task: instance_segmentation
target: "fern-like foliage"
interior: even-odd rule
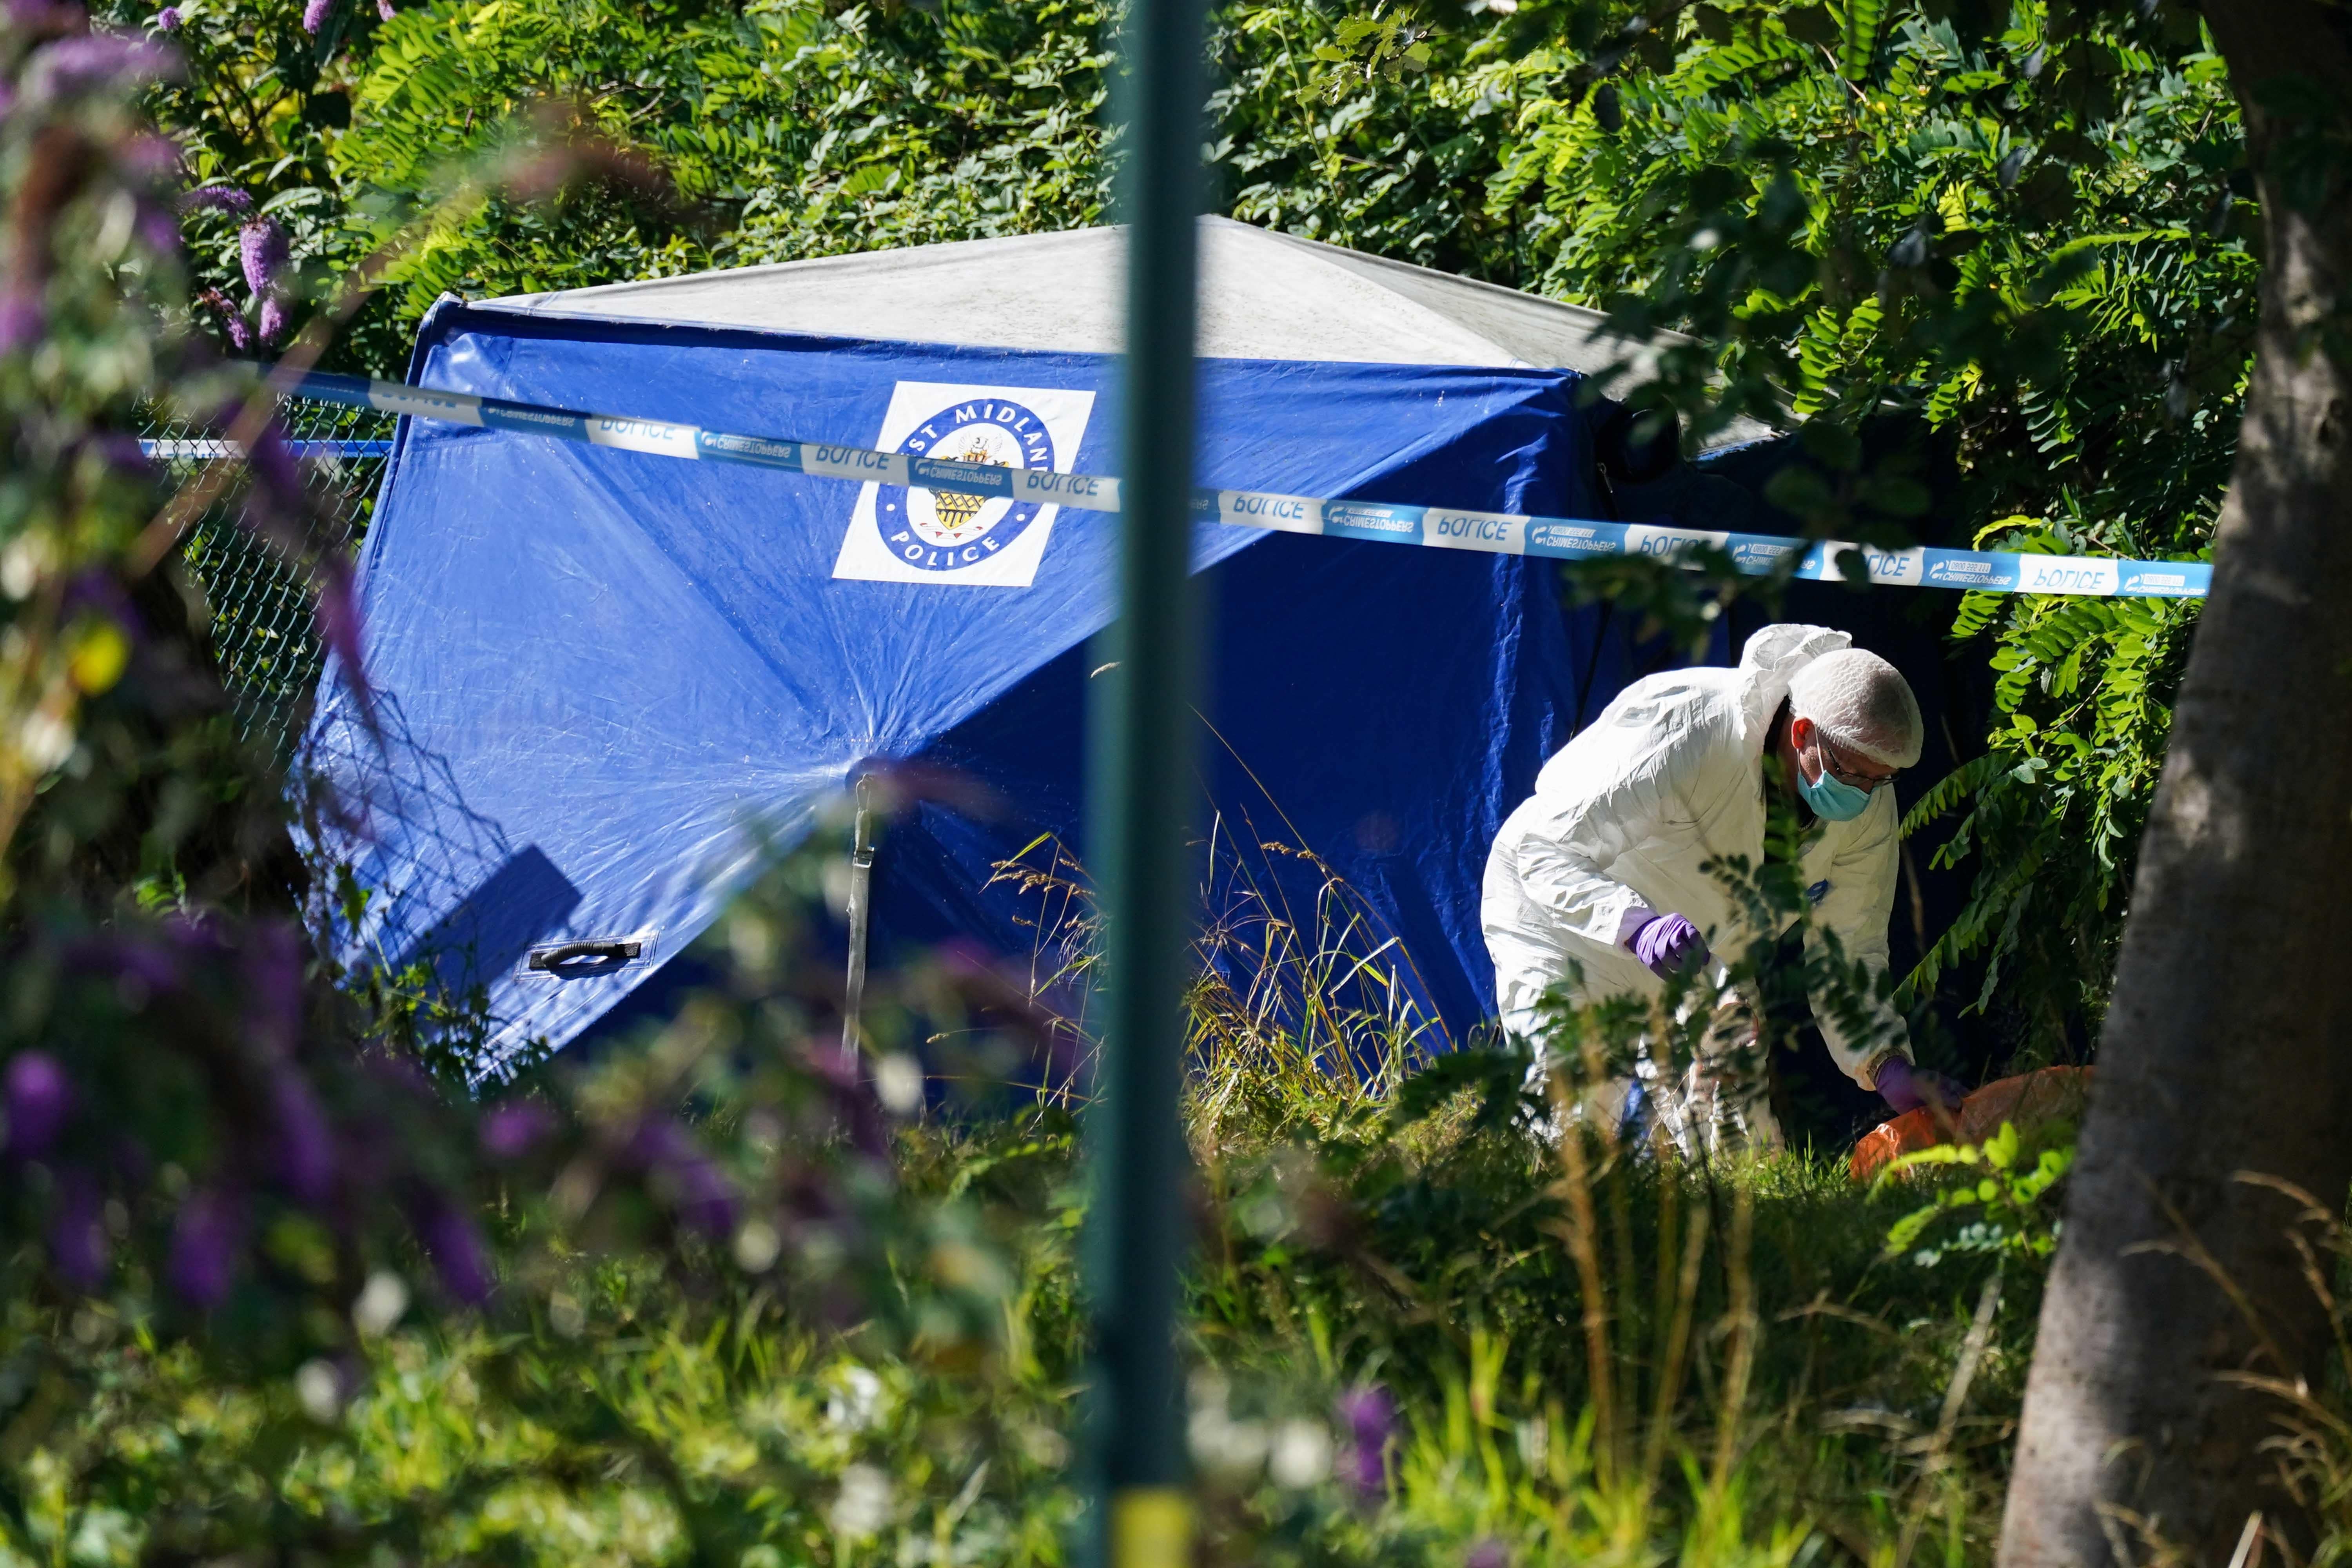
[[[1884,0],[1849,0],[1844,6],[1832,9],[1843,11],[1840,19],[1839,64],[1842,72],[1848,80],[1860,81],[1867,77],[1881,39],[1883,26],[1892,11]]]
[[[1488,201],[1523,223],[1547,289],[1607,307],[1630,329],[1678,328],[1712,345],[1708,353],[1663,356],[1650,396],[1675,403],[1701,432],[1732,410],[1788,409],[1807,420],[1806,446],[1834,479],[1778,486],[1769,498],[1811,532],[1899,540],[1923,508],[1910,475],[1868,471],[1853,458],[1860,419],[1906,409],[1948,441],[1961,490],[1944,499],[1985,547],[2183,558],[2205,550],[2227,477],[2249,353],[2253,282],[2235,102],[2191,13],[2168,4],[2100,14],[2031,0],[1994,12],[1862,0],[1828,4],[1694,5],[1671,66],[1620,74],[1614,125],[1549,84],[1599,52],[1536,51],[1485,75],[1519,91],[1519,128]],[[1990,665],[1992,710],[1985,733],[1958,740],[1964,764],[1930,788],[1909,826],[1937,832],[1933,863],[1972,876],[1970,900],[1905,982],[1905,998],[1991,1013],[2026,1061],[2073,1057],[2095,1035],[2105,1005],[2141,829],[2159,770],[2194,605],[1972,595],[1947,602],[1954,661]]]
[[[1991,646],[1996,718],[1984,752],[1939,782],[1914,807],[1903,826],[1908,835],[1947,818],[1954,823],[1932,861],[1939,867],[1975,866],[1970,901],[1903,984],[1907,999],[1932,994],[1940,977],[1968,959],[1985,965],[1973,1005],[1983,1009],[2000,994],[2026,999],[2019,1013],[2029,1060],[2052,1059],[2094,1032],[2105,1008],[2138,841],[2163,759],[2175,691],[2198,614],[2196,602],[1981,597],[1955,618],[1955,635]],[[2065,538],[2038,526],[2000,531],[1989,543],[2018,549],[2065,548]]]

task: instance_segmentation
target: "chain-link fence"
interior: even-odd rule
[[[211,642],[243,736],[284,751],[322,672],[323,655],[313,617],[311,591],[303,571],[239,524],[236,510],[244,488],[241,481],[223,488],[222,498],[188,533],[184,558],[209,602]],[[354,550],[366,529],[391,450],[394,419],[390,416],[299,399],[282,402],[280,416],[312,500],[310,547],[320,552]],[[157,420],[147,431],[142,446],[177,482],[194,479],[211,464],[244,464],[241,452],[202,431]]]

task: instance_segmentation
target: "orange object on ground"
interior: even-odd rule
[[[2087,1098],[2092,1068],[2058,1067],[1995,1080],[1967,1096],[1956,1115],[1927,1105],[1893,1118],[1859,1140],[1852,1157],[1851,1174],[1857,1183],[1868,1181],[1895,1158],[1947,1142],[1980,1143],[1996,1133],[2004,1122],[2016,1122],[2021,1131],[2032,1123],[2079,1116]]]

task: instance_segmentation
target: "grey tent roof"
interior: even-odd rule
[[[869,252],[492,300],[493,307],[519,311],[717,325],[977,347],[1118,353],[1123,330],[1124,237],[1117,227],[1094,228]],[[1220,218],[1202,218],[1199,353],[1212,357],[1559,368],[1603,378],[1621,361],[1639,363],[1671,336],[1641,345],[1609,337],[1601,312]],[[1730,445],[1771,435],[1768,427],[1743,418],[1709,445]]]

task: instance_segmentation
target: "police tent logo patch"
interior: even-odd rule
[[[836,579],[1025,587],[1032,584],[1059,508],[1040,502],[869,482],[861,487],[832,575]],[[874,446],[879,449],[946,461],[1043,471],[1069,471],[1085,432],[1095,395],[1092,392],[898,382]]]

